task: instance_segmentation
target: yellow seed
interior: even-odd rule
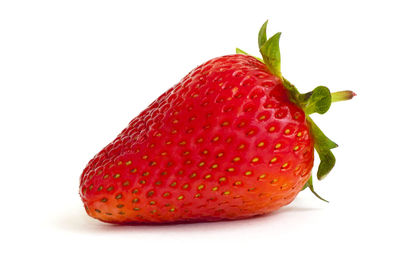
[[[131,192],[134,194],[138,193],[140,191],[137,189],[135,189]]]
[[[204,176],[205,179],[209,179],[211,176],[211,174],[208,174]]]
[[[219,180],[219,182],[223,182],[227,180],[227,178],[225,177],[220,177]]]
[[[155,205],[157,203],[154,201],[150,201],[149,204],[151,205]]]
[[[110,176],[107,174],[102,177],[105,179],[106,179]]]
[[[132,161],[128,161],[125,163],[127,166],[132,164]]]
[[[256,132],[254,130],[250,130],[247,134],[248,135],[252,135]]]
[[[219,136],[217,136],[213,138],[214,143],[215,142],[219,140]]]
[[[264,179],[266,176],[266,174],[263,174],[258,177],[260,179]]]
[[[257,119],[262,120],[263,120],[267,117],[264,115],[261,116]]]
[[[148,155],[144,155],[143,157],[142,155],[142,159],[146,160],[147,158],[148,160]]]
[[[181,195],[176,199],[181,200],[185,197],[182,195]]]
[[[198,198],[202,195],[198,193],[194,196],[197,198]]]
[[[146,176],[147,176],[151,173],[148,172],[145,172],[141,175]]]
[[[199,138],[197,141],[199,143],[201,143],[205,140],[203,138]]]
[[[122,198],[122,194],[117,194],[119,195],[116,195],[115,199],[117,199],[117,200],[121,198]]]
[[[136,207],[134,208],[133,209],[133,210],[138,211],[141,209]]]
[[[256,157],[252,159],[253,164],[254,163],[259,161],[259,159],[260,158]]]
[[[97,190],[100,191],[103,189],[103,186],[99,186]]]
[[[302,132],[298,132],[297,135],[297,137],[301,137],[302,136]]]
[[[93,184],[92,184],[89,186],[89,190],[92,190],[93,188]]]
[[[114,178],[119,178],[120,176],[120,174],[116,174],[115,173]]]
[[[292,149],[295,151],[297,151],[299,148],[299,146],[296,146]]]
[[[160,137],[161,137],[162,134],[158,132],[155,136]]]
[[[222,123],[221,126],[228,126],[229,124],[230,123],[226,121]]]
[[[252,175],[252,172],[250,171],[248,171],[244,173],[246,174],[244,175],[248,176]]]
[[[143,180],[139,181],[139,183],[143,185],[147,182],[145,180]]]
[[[190,176],[190,178],[193,178],[197,176],[197,174],[196,173],[192,173]]]
[[[280,142],[279,144],[278,142],[275,146],[275,149],[279,149],[281,146]]]
[[[233,184],[237,186],[238,186],[242,184],[242,182],[241,181],[237,181]]]
[[[230,172],[234,172],[235,170],[235,169],[231,167],[232,168],[228,168],[227,171]]]
[[[172,141],[167,141],[166,144],[168,145],[172,144]]]
[[[201,162],[197,165],[200,167],[204,166],[205,164],[205,162]]]
[[[125,181],[124,183],[123,181],[123,186],[127,186],[131,183],[129,181]]]
[[[172,208],[168,211],[173,212],[175,211],[175,208]]]
[[[176,134],[177,132],[177,130],[175,129],[171,131],[171,134]]]
[[[138,198],[134,198],[132,201],[132,203],[136,203],[140,201],[139,200]]]
[[[208,154],[208,150],[204,150],[203,153],[204,154]]]
[[[285,134],[289,134],[290,133],[290,129],[286,129],[284,132]]]
[[[230,193],[230,191],[226,191],[222,194],[225,195],[229,195]]]
[[[216,187],[213,187],[212,190],[214,191],[216,191],[220,188]]]
[[[175,181],[171,183],[170,186],[173,187],[177,185],[177,181],[176,183]]]
[[[232,160],[235,162],[236,162],[240,161],[240,157],[236,157]]]
[[[124,162],[120,161],[116,164],[118,165],[122,165],[122,163]]]
[[[170,194],[169,192],[165,192],[163,195],[163,197],[167,197],[171,195]]]
[[[166,156],[167,154],[167,152],[162,152],[161,154],[162,156]]]
[[[217,154],[218,159],[219,158],[223,156],[224,154],[225,153],[221,152]]]
[[[130,171],[132,173],[136,173],[137,172],[137,168],[135,168]]]
[[[152,148],[156,145],[152,143],[151,145],[150,143],[150,148]]]
[[[244,144],[240,144],[238,148],[239,149],[244,149],[245,147],[245,145]]]
[[[210,167],[214,169],[217,168],[218,168],[218,164],[214,164]]]
[[[277,161],[277,158],[275,157],[273,157],[270,162],[273,163]]]
[[[198,186],[198,190],[202,190],[204,188],[204,184],[203,186],[202,184]]]
[[[275,129],[275,127],[273,126],[269,128],[269,132],[273,132]]]
[[[172,123],[175,124],[177,124],[179,121],[176,119],[174,119]]]
[[[107,191],[111,191],[115,188],[113,186],[109,186],[111,187],[107,188]]]
[[[182,154],[185,156],[189,154],[191,152],[187,151],[186,151]]]
[[[273,184],[279,181],[277,180],[279,179],[273,179],[273,181],[272,179],[270,183]]]
[[[190,185],[186,184],[182,186],[183,189],[187,189],[189,186]]]
[[[178,144],[181,145],[185,145],[186,143],[186,141],[182,141]]]
[[[266,144],[264,142],[260,142],[257,146],[260,147],[262,147]]]
[[[282,168],[284,168],[288,166],[288,163],[284,163],[282,166]]]

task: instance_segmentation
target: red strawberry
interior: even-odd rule
[[[80,185],[80,194],[89,215],[100,220],[113,223],[199,221],[241,218],[268,213],[290,203],[305,186],[313,190],[311,175],[314,157],[313,152],[315,147],[321,158],[318,174],[319,178],[325,176],[334,165],[334,157],[329,149],[337,146],[323,134],[307,115],[314,112],[323,113],[327,111],[332,101],[348,99],[354,95],[348,91],[331,94],[326,87],[318,87],[312,92],[302,95],[280,74],[279,33],[267,40],[265,23],[259,33],[259,44],[263,60],[248,55],[238,54],[215,58],[194,69],[176,85],[163,94],[129,124],[112,143],[107,146],[91,160],[82,173]]]

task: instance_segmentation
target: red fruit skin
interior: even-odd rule
[[[157,223],[235,219],[265,214],[290,203],[300,191],[310,176],[313,165],[313,141],[305,115],[301,108],[289,100],[289,96],[280,79],[270,74],[263,63],[251,56],[236,54],[212,59],[193,70],[176,85],[163,94],[138,116],[108,145],[89,162],[81,175],[80,194],[87,213],[94,218],[111,223]]]

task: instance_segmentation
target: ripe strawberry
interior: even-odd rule
[[[91,160],[82,173],[80,184],[80,194],[88,214],[102,221],[115,223],[150,222],[202,221],[241,218],[268,213],[290,203],[303,188],[309,187],[314,193],[311,176],[315,147],[321,160],[317,176],[322,179],[334,166],[334,157],[330,150],[337,145],[329,140],[312,121],[308,115],[315,112],[322,113],[327,111],[332,101],[349,99],[354,95],[350,90],[331,94],[326,87],[317,87],[314,91],[302,95],[280,73],[279,33],[266,40],[266,22],[260,30],[259,43],[263,61],[243,53],[215,58],[194,69],[176,85],[163,94],[138,116],[107,146]]]

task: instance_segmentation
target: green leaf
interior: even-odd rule
[[[263,45],[264,45],[267,40],[266,32],[268,20],[262,25],[262,26],[259,31],[258,38],[258,43],[260,50]]]
[[[236,54],[240,54],[249,55],[249,54],[239,48],[236,48]]]
[[[238,48],[236,48],[236,54],[250,55],[251,56],[255,58],[261,62],[264,62],[263,59],[261,59],[257,57],[253,56]]]
[[[310,125],[311,131],[312,134],[315,141],[318,142],[319,147],[325,149],[332,149],[338,147],[338,145],[327,137],[321,130],[313,121],[310,117],[307,117],[307,119]]]
[[[309,188],[312,193],[318,198],[321,200],[326,202],[328,203],[330,202],[320,196],[319,194],[315,192],[313,185],[312,175],[311,177],[310,175],[310,177],[302,189],[303,190],[307,188]]]
[[[282,79],[281,70],[281,62],[279,44],[279,40],[281,35],[280,31],[273,36],[265,42],[265,43],[260,49],[260,51],[263,57],[265,63],[268,69],[272,74],[277,76]]]
[[[328,88],[324,86],[318,86],[312,91],[308,93],[300,95],[299,100],[300,98],[300,104],[304,110],[304,112],[308,115],[309,115],[316,112],[316,113],[323,114],[327,112],[331,106],[332,100],[331,94]]]
[[[320,163],[318,167],[317,176],[318,179],[321,180],[326,177],[329,172],[331,171],[335,164],[336,160],[331,150],[332,149],[337,147],[338,145],[328,138],[319,128],[313,121],[310,117],[307,116],[307,120],[310,126],[311,131],[314,141],[314,146],[320,158]]]
[[[299,98],[301,95],[300,93],[294,85],[289,82],[286,78],[282,77],[283,79],[283,83],[284,87],[288,90],[290,98],[291,101],[296,104],[300,104],[299,99]]]
[[[332,151],[328,150],[324,151],[319,151],[316,149],[319,155],[320,159],[320,163],[318,167],[317,176],[318,179],[321,180],[326,177],[333,168],[335,164],[336,160],[334,155],[333,155]]]

